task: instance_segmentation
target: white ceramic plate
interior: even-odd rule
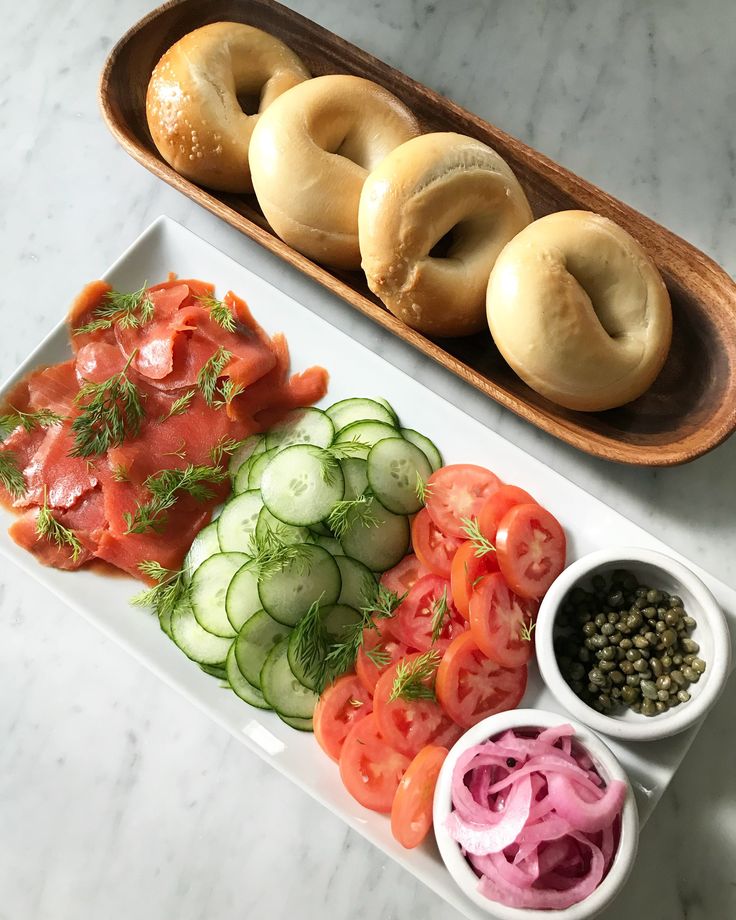
[[[229,287],[248,301],[256,318],[271,333],[281,330],[287,334],[295,371],[322,363],[331,373],[327,403],[351,396],[383,396],[391,402],[406,425],[426,433],[441,448],[446,462],[467,462],[490,466],[502,478],[528,489],[559,518],[568,533],[569,560],[611,544],[646,547],[661,550],[685,562],[703,578],[728,614],[732,631],[736,625],[736,592],[540,462],[452,406],[431,391],[173,221],[164,217],[157,219],[103,276],[118,290],[136,290],[146,278],[152,284],[171,273],[212,281],[222,295]],[[160,630],[154,617],[128,605],[128,598],[139,589],[132,580],[113,579],[91,572],[66,573],[42,567],[11,541],[6,532],[13,516],[0,508],[0,552],[101,629],[250,748],[397,861],[467,917],[487,920],[487,916],[458,889],[443,865],[433,840],[412,851],[403,850],[391,837],[388,819],[363,809],[344,790],[335,765],[322,753],[311,735],[291,730],[274,715],[252,709],[191,663]],[[642,824],[646,821],[694,738],[695,729],[684,734],[652,744],[608,742],[628,772],[637,795]],[[4,385],[5,390],[33,367],[65,360],[70,353],[66,328],[62,322]],[[522,706],[564,712],[542,684],[534,666]]]

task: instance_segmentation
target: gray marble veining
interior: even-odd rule
[[[376,918],[456,916],[434,895],[257,759],[32,582],[2,563],[0,570],[0,920],[203,919],[217,916]],[[98,3],[87,0],[29,0],[2,4],[3,53],[0,62],[0,317],[0,376],[10,372],[59,317],[80,283],[99,274],[157,214],[165,212],[272,281],[463,408],[660,536],[731,584],[736,583],[736,439],[685,468],[656,471],[619,467],[581,455],[501,410],[340,304],[153,177],[123,154],[101,123],[95,86],[104,56],[117,37],[148,9],[150,0]],[[585,3],[572,0],[377,0],[292,0],[292,6],[480,114],[668,226],[736,272],[736,56],[736,8],[731,0],[615,0]],[[624,893],[605,919],[647,916],[648,920],[726,920],[736,914],[736,737],[732,727],[736,688],[732,680],[643,835],[639,862]]]

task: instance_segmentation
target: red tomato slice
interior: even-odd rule
[[[444,534],[461,539],[466,539],[463,520],[477,518],[483,505],[493,493],[499,489],[502,484],[497,476],[483,467],[466,464],[458,464],[444,467],[433,473],[427,481],[428,490],[426,508],[434,522]]]
[[[479,649],[471,633],[467,632],[454,639],[439,665],[435,687],[438,700],[449,717],[465,729],[496,713],[515,708],[523,697],[527,681],[527,667],[508,669],[490,660]]]
[[[348,792],[364,807],[378,812],[387,813],[391,811],[394,796],[399,783],[410,763],[410,759],[392,748],[381,735],[374,712],[352,726],[344,742],[339,762],[340,776]]]
[[[400,697],[394,700],[390,700],[397,670],[402,661],[408,664],[420,657],[420,653],[415,653],[394,664],[385,671],[376,685],[374,697],[374,711],[381,735],[396,750],[409,757],[413,757],[430,742],[450,747],[459,737],[462,731],[448,716],[434,699],[407,700]]]
[[[448,580],[435,575],[427,575],[417,581],[396,611],[390,625],[392,635],[407,646],[420,651],[426,651],[434,644],[438,651],[443,652],[453,637],[465,629],[466,624],[453,606],[451,586]],[[442,628],[436,641],[432,635],[435,615],[442,604],[446,604],[447,610],[444,616]]]
[[[499,567],[509,586],[519,596],[527,598],[541,598],[565,567],[566,541],[564,530],[554,516],[540,505],[527,503],[512,507],[506,514],[499,525],[496,538],[496,545]]]
[[[514,668],[525,664],[532,657],[533,645],[531,627],[537,614],[538,604],[535,600],[522,599],[510,591],[501,573],[493,573],[481,579],[474,589],[470,601],[469,614],[470,630],[479,649],[490,659],[505,667]],[[527,639],[523,636],[527,629]]]
[[[411,525],[412,543],[416,555],[421,561],[427,571],[446,578],[450,576],[452,558],[462,542],[460,539],[444,534],[434,522],[425,507],[414,518]]]
[[[448,753],[445,747],[434,745],[428,745],[420,751],[412,761],[402,779],[396,792],[391,811],[391,827],[394,838],[405,848],[414,848],[424,840],[432,826],[434,793],[439,773]]]
[[[313,727],[316,740],[328,756],[338,761],[346,737],[353,725],[371,713],[373,709],[371,696],[357,676],[350,674],[341,677],[324,690],[315,708],[313,716]]]
[[[451,584],[454,606],[468,620],[470,599],[474,587],[482,577],[498,570],[498,564],[495,552],[488,552],[481,556],[477,555],[475,546],[471,541],[467,541],[459,547],[452,561],[451,574]]]
[[[365,628],[363,634],[363,641],[358,653],[355,666],[357,676],[369,694],[373,694],[377,682],[382,673],[392,664],[415,650],[392,637],[390,633],[382,623],[383,631]],[[378,647],[389,656],[385,665],[378,665],[367,653]]]
[[[535,500],[524,490],[516,486],[503,484],[487,501],[482,508],[478,517],[478,526],[481,532],[491,543],[495,544],[498,527],[502,519],[511,508],[519,504],[536,504]]]
[[[400,596],[407,592],[420,577],[430,572],[415,554],[409,554],[395,566],[381,575],[380,582],[384,587]]]

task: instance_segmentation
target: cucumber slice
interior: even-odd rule
[[[368,486],[367,460],[353,457],[341,461],[341,466],[345,482],[344,500],[353,500],[363,495]]]
[[[311,532],[317,535],[326,536],[333,536],[331,531],[324,522],[318,522],[309,528]]]
[[[367,463],[368,480],[372,492],[385,508],[396,514],[412,514],[420,510],[423,504],[417,494],[418,481],[426,482],[432,473],[430,462],[422,451],[415,445],[400,437],[381,440],[371,448]]]
[[[210,676],[217,678],[223,681],[227,680],[226,672],[224,667],[217,665],[200,664],[198,665],[202,671]]]
[[[384,508],[377,499],[372,498],[367,509],[376,524],[365,523],[361,518],[355,518],[341,539],[345,553],[361,562],[374,572],[385,571],[398,563],[408,551],[410,540],[410,525],[407,517],[396,515]]]
[[[235,631],[239,632],[243,625],[248,619],[262,608],[259,597],[257,572],[252,564],[246,563],[234,575],[227,590],[225,605],[227,618]]]
[[[340,571],[333,557],[328,551],[317,545],[304,543],[299,557],[268,577],[259,579],[258,589],[263,609],[279,623],[292,627],[303,617],[315,602],[327,605],[335,604],[340,594],[341,586]]]
[[[432,468],[432,471],[436,471],[443,466],[443,459],[441,453],[433,442],[424,435],[412,429],[405,428],[401,428],[400,433],[405,439],[419,448],[426,456]]]
[[[375,397],[375,401],[386,408],[392,416],[394,425],[399,428],[399,419],[398,415],[393,407],[385,398],[379,397]]]
[[[203,629],[197,621],[190,605],[182,602],[174,611],[171,618],[172,639],[185,655],[192,660],[200,664],[222,666],[233,640],[216,636]]]
[[[375,420],[392,426],[396,425],[394,415],[383,405],[373,399],[365,398],[348,398],[335,403],[326,410],[327,415],[331,418],[336,432],[355,422],[365,420]]]
[[[342,583],[341,592],[337,603],[359,610],[367,604],[372,596],[371,592],[375,589],[376,580],[374,575],[364,564],[348,556],[343,555],[334,557],[340,571]]]
[[[228,652],[225,666],[226,678],[231,688],[238,697],[251,705],[260,709],[269,709],[271,708],[265,700],[260,690],[256,687],[250,684],[243,676],[238,666],[235,651],[235,643],[233,643]]]
[[[167,610],[159,615],[159,624],[161,629],[169,638],[173,640],[172,630],[171,627],[172,611]]]
[[[306,527],[296,527],[281,521],[270,513],[264,505],[259,515],[255,533],[257,541],[263,541],[266,537],[267,532],[273,533],[278,539],[287,544],[309,542],[311,538],[311,531]]]
[[[309,526],[325,519],[336,502],[342,499],[344,492],[344,479],[341,467],[322,449],[309,445],[294,445],[283,450],[271,461],[264,472],[261,483],[261,492],[264,504],[275,517],[288,524],[299,526]]]
[[[248,619],[238,634],[234,644],[236,661],[242,676],[252,685],[260,689],[260,674],[264,663],[275,645],[289,636],[291,630],[275,621],[264,611],[260,611]]]
[[[334,557],[338,557],[344,555],[344,551],[338,540],[332,536],[326,536],[319,534],[313,534],[312,540],[316,545],[321,547],[331,554]]]
[[[249,486],[250,470],[255,462],[265,451],[265,450],[251,456],[242,463],[233,481],[233,493],[238,494],[248,491],[250,487]]]
[[[250,463],[249,468],[249,478],[248,482],[250,490],[260,489],[263,472],[271,461],[279,452],[279,448],[271,448],[253,458]]]
[[[230,458],[228,466],[230,477],[234,480],[242,464],[253,455],[261,452],[266,449],[265,438],[263,435],[257,434],[248,437],[240,447],[234,451]]]
[[[348,442],[356,442],[364,446],[362,451],[355,450],[354,456],[366,459],[372,446],[385,438],[396,438],[397,430],[393,425],[379,421],[369,420],[367,421],[357,421],[340,430],[334,439],[336,445]]]
[[[267,449],[276,448],[283,448],[293,445],[311,444],[320,447],[328,447],[332,442],[335,430],[331,419],[326,413],[319,409],[312,407],[291,411],[282,421],[267,432],[266,437],[266,445]]]
[[[234,496],[227,502],[217,522],[217,529],[220,546],[223,552],[248,552],[251,547],[251,538],[255,531],[258,519],[263,503],[260,492],[256,490],[250,490]]]
[[[313,732],[313,722],[312,718],[307,719],[297,718],[293,718],[277,713],[278,717],[285,723],[296,730],[308,732]]]
[[[213,556],[203,562],[195,572],[190,585],[190,602],[196,619],[201,627],[214,635],[226,638],[234,638],[236,633],[227,617],[226,608],[226,596],[231,581],[236,572],[248,561],[248,557],[242,553],[224,552]]]
[[[335,643],[340,642],[345,638],[344,631],[362,620],[361,616],[356,609],[345,605],[334,604],[320,609],[320,617],[331,642]],[[293,632],[289,640],[287,656],[292,673],[302,685],[317,693],[318,689],[313,676],[306,671],[299,657],[297,643],[297,633]]]
[[[217,531],[217,522],[213,521],[200,530],[194,539],[183,563],[184,581],[189,582],[192,576],[201,563],[211,556],[221,552]]]
[[[280,715],[291,718],[310,719],[320,695],[301,684],[294,675],[289,665],[288,656],[289,639],[284,638],[274,647],[264,662],[260,675],[261,688],[265,699]]]

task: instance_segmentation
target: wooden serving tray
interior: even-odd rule
[[[154,174],[278,255],[361,311],[516,414],[585,452],[618,462],[652,466],[669,466],[688,462],[714,448],[736,429],[736,284],[715,262],[673,233],[496,128],[320,26],[272,0],[173,0],[150,13],[123,36],[109,55],[100,81],[100,99],[105,122],[126,151]],[[393,317],[369,290],[361,273],[326,270],[287,246],[271,230],[252,195],[239,196],[202,189],[179,175],[161,159],[152,141],[145,117],[145,95],[151,71],[163,52],[182,36],[202,25],[220,20],[241,21],[276,35],[304,59],[314,75],[348,73],[366,77],[388,88],[413,110],[425,131],[453,131],[478,138],[498,151],[515,172],[537,217],[559,210],[575,208],[597,211],[619,223],[644,245],[660,269],[672,298],[674,329],[672,349],[660,377],[646,394],[627,406],[599,413],[580,413],[561,408],[534,392],[516,376],[497,351],[489,335],[481,334],[462,339],[430,340]]]

